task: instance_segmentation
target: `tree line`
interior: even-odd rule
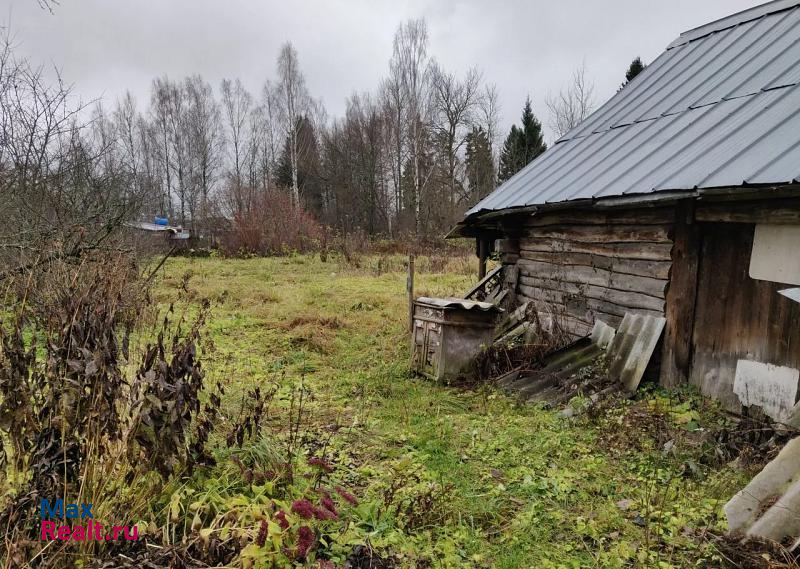
[[[459,76],[442,68],[429,53],[428,31],[423,20],[410,20],[397,28],[386,76],[372,93],[354,93],[347,101],[344,116],[329,120],[321,103],[309,92],[296,50],[290,42],[283,45],[277,58],[273,78],[266,80],[260,93],[250,93],[239,79],[224,79],[217,88],[197,74],[180,80],[164,77],[153,80],[149,102],[142,110],[128,93],[110,109],[97,104],[89,127],[103,142],[111,166],[128,174],[134,194],[143,195],[142,216],[161,215],[202,235],[216,221],[245,222],[257,209],[270,208],[270,199],[290,198],[292,206],[302,208],[325,226],[393,236],[408,233],[426,236],[443,232],[469,206],[495,189],[499,114],[496,89],[474,68]]]
[[[460,75],[444,69],[429,52],[429,33],[424,20],[409,20],[398,27],[386,73],[373,92],[356,93],[347,99],[344,116],[330,119],[321,103],[308,89],[296,49],[287,41],[276,58],[272,75],[257,93],[249,92],[238,78],[225,79],[215,86],[198,74],[179,79],[160,77],[152,81],[149,99],[140,105],[129,92],[110,106],[99,102],[90,109],[68,106],[69,88],[44,84],[41,69],[14,58],[10,42],[6,42],[0,65],[4,142],[0,157],[1,180],[18,199],[10,215],[28,216],[34,225],[53,218],[53,210],[67,211],[79,218],[94,208],[94,223],[121,218],[165,216],[202,239],[224,232],[238,232],[244,248],[263,250],[265,235],[304,232],[318,238],[320,227],[394,237],[410,234],[421,238],[441,235],[472,206],[546,149],[541,123],[534,115],[528,98],[523,109],[520,126],[514,126],[500,145],[498,91],[475,67]],[[572,84],[548,102],[552,128],[559,136],[585,117],[592,108],[591,87],[580,68]],[[628,74],[638,72],[642,66],[637,58]],[[28,90],[16,88],[22,78]]]

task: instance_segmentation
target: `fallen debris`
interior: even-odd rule
[[[796,549],[800,543],[800,436],[788,442],[775,459],[770,462],[745,488],[740,491],[723,507],[728,521],[730,535],[745,540],[754,537],[769,539],[791,550]]]
[[[552,351],[552,346],[546,343],[502,343],[496,342],[480,352],[472,364],[472,369],[467,378],[471,382],[489,382],[495,384],[511,376],[518,377],[522,374],[529,374],[541,368],[543,358]]]
[[[619,390],[633,393],[638,386],[664,327],[665,318],[626,314],[618,331],[598,320],[595,324],[590,335],[545,355],[535,370],[525,374],[520,369],[510,371],[496,380],[499,386],[528,402],[541,402],[554,406],[569,402],[577,396],[581,399],[562,411],[563,416],[573,416],[584,411],[605,397]],[[523,320],[529,309],[524,305],[511,314],[499,327],[502,335],[498,342],[536,333],[541,330],[540,324]]]
[[[502,292],[507,290],[503,288],[503,266],[501,265],[492,270],[471,289],[464,295],[464,299],[499,304],[497,298]]]
[[[498,380],[498,385],[508,391],[514,393],[523,400],[529,402],[542,402],[553,406],[568,402],[575,396],[584,395],[589,397],[602,391],[608,393],[609,382],[606,377],[602,357],[614,334],[614,330],[603,323],[598,321],[590,336],[582,338],[563,348],[551,352],[542,358],[539,369],[527,374],[521,374],[512,380],[508,377]]]
[[[753,538],[744,543],[733,537],[726,535],[724,536],[711,536],[715,546],[729,566],[738,569],[798,569],[800,565],[797,556],[779,544],[762,538]]]

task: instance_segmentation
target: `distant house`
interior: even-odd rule
[[[515,176],[467,212],[450,235],[474,237],[484,257],[496,242],[506,269],[506,285],[518,303],[530,300],[542,311],[558,311],[567,330],[575,336],[586,334],[597,319],[616,326],[626,312],[666,316],[659,373],[661,383],[671,386],[690,381],[734,411],[757,404],[776,417],[797,402],[800,362],[800,304],[778,292],[800,283],[800,1],[777,0],[685,32],[627,86]]]

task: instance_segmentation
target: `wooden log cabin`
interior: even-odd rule
[[[479,251],[497,250],[507,271],[505,280],[513,303],[532,302],[540,312],[557,313],[565,329],[575,337],[587,334],[597,319],[616,327],[626,311],[667,317],[657,373],[665,387],[690,382],[734,412],[756,404],[776,419],[797,402],[800,364],[800,303],[778,292],[800,284],[800,21],[800,2],[778,0],[685,32],[634,80],[522,170],[467,212],[450,236],[475,237]]]

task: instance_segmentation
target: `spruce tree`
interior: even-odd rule
[[[625,75],[626,81],[622,83],[622,87],[626,86],[631,81],[640,73],[645,69],[646,66],[638,55],[631,63]]]
[[[323,212],[322,180],[320,176],[320,159],[319,146],[313,124],[307,117],[300,117],[297,122],[297,160],[297,175],[299,192],[305,207],[316,216],[320,217]],[[276,180],[279,185],[288,189],[292,188],[291,141],[287,136],[275,170]]]
[[[498,176],[498,182],[503,183],[534,159],[545,151],[547,147],[544,143],[541,122],[533,115],[530,98],[528,97],[524,106],[522,116],[522,128],[513,125],[505,141],[501,152]]]
[[[519,141],[521,138],[521,131],[513,124],[510,131],[504,142],[500,155],[498,173],[498,182],[503,183],[511,177],[520,169],[519,165],[518,149],[520,145]]]
[[[466,147],[465,164],[470,196],[470,203],[475,203],[490,193],[494,188],[495,175],[492,154],[491,142],[485,130],[481,127],[473,127],[472,131],[466,136]]]
[[[534,115],[532,111],[530,98],[528,96],[524,107],[522,117],[521,160],[520,169],[530,162],[545,151],[547,147],[544,142],[541,123]]]

